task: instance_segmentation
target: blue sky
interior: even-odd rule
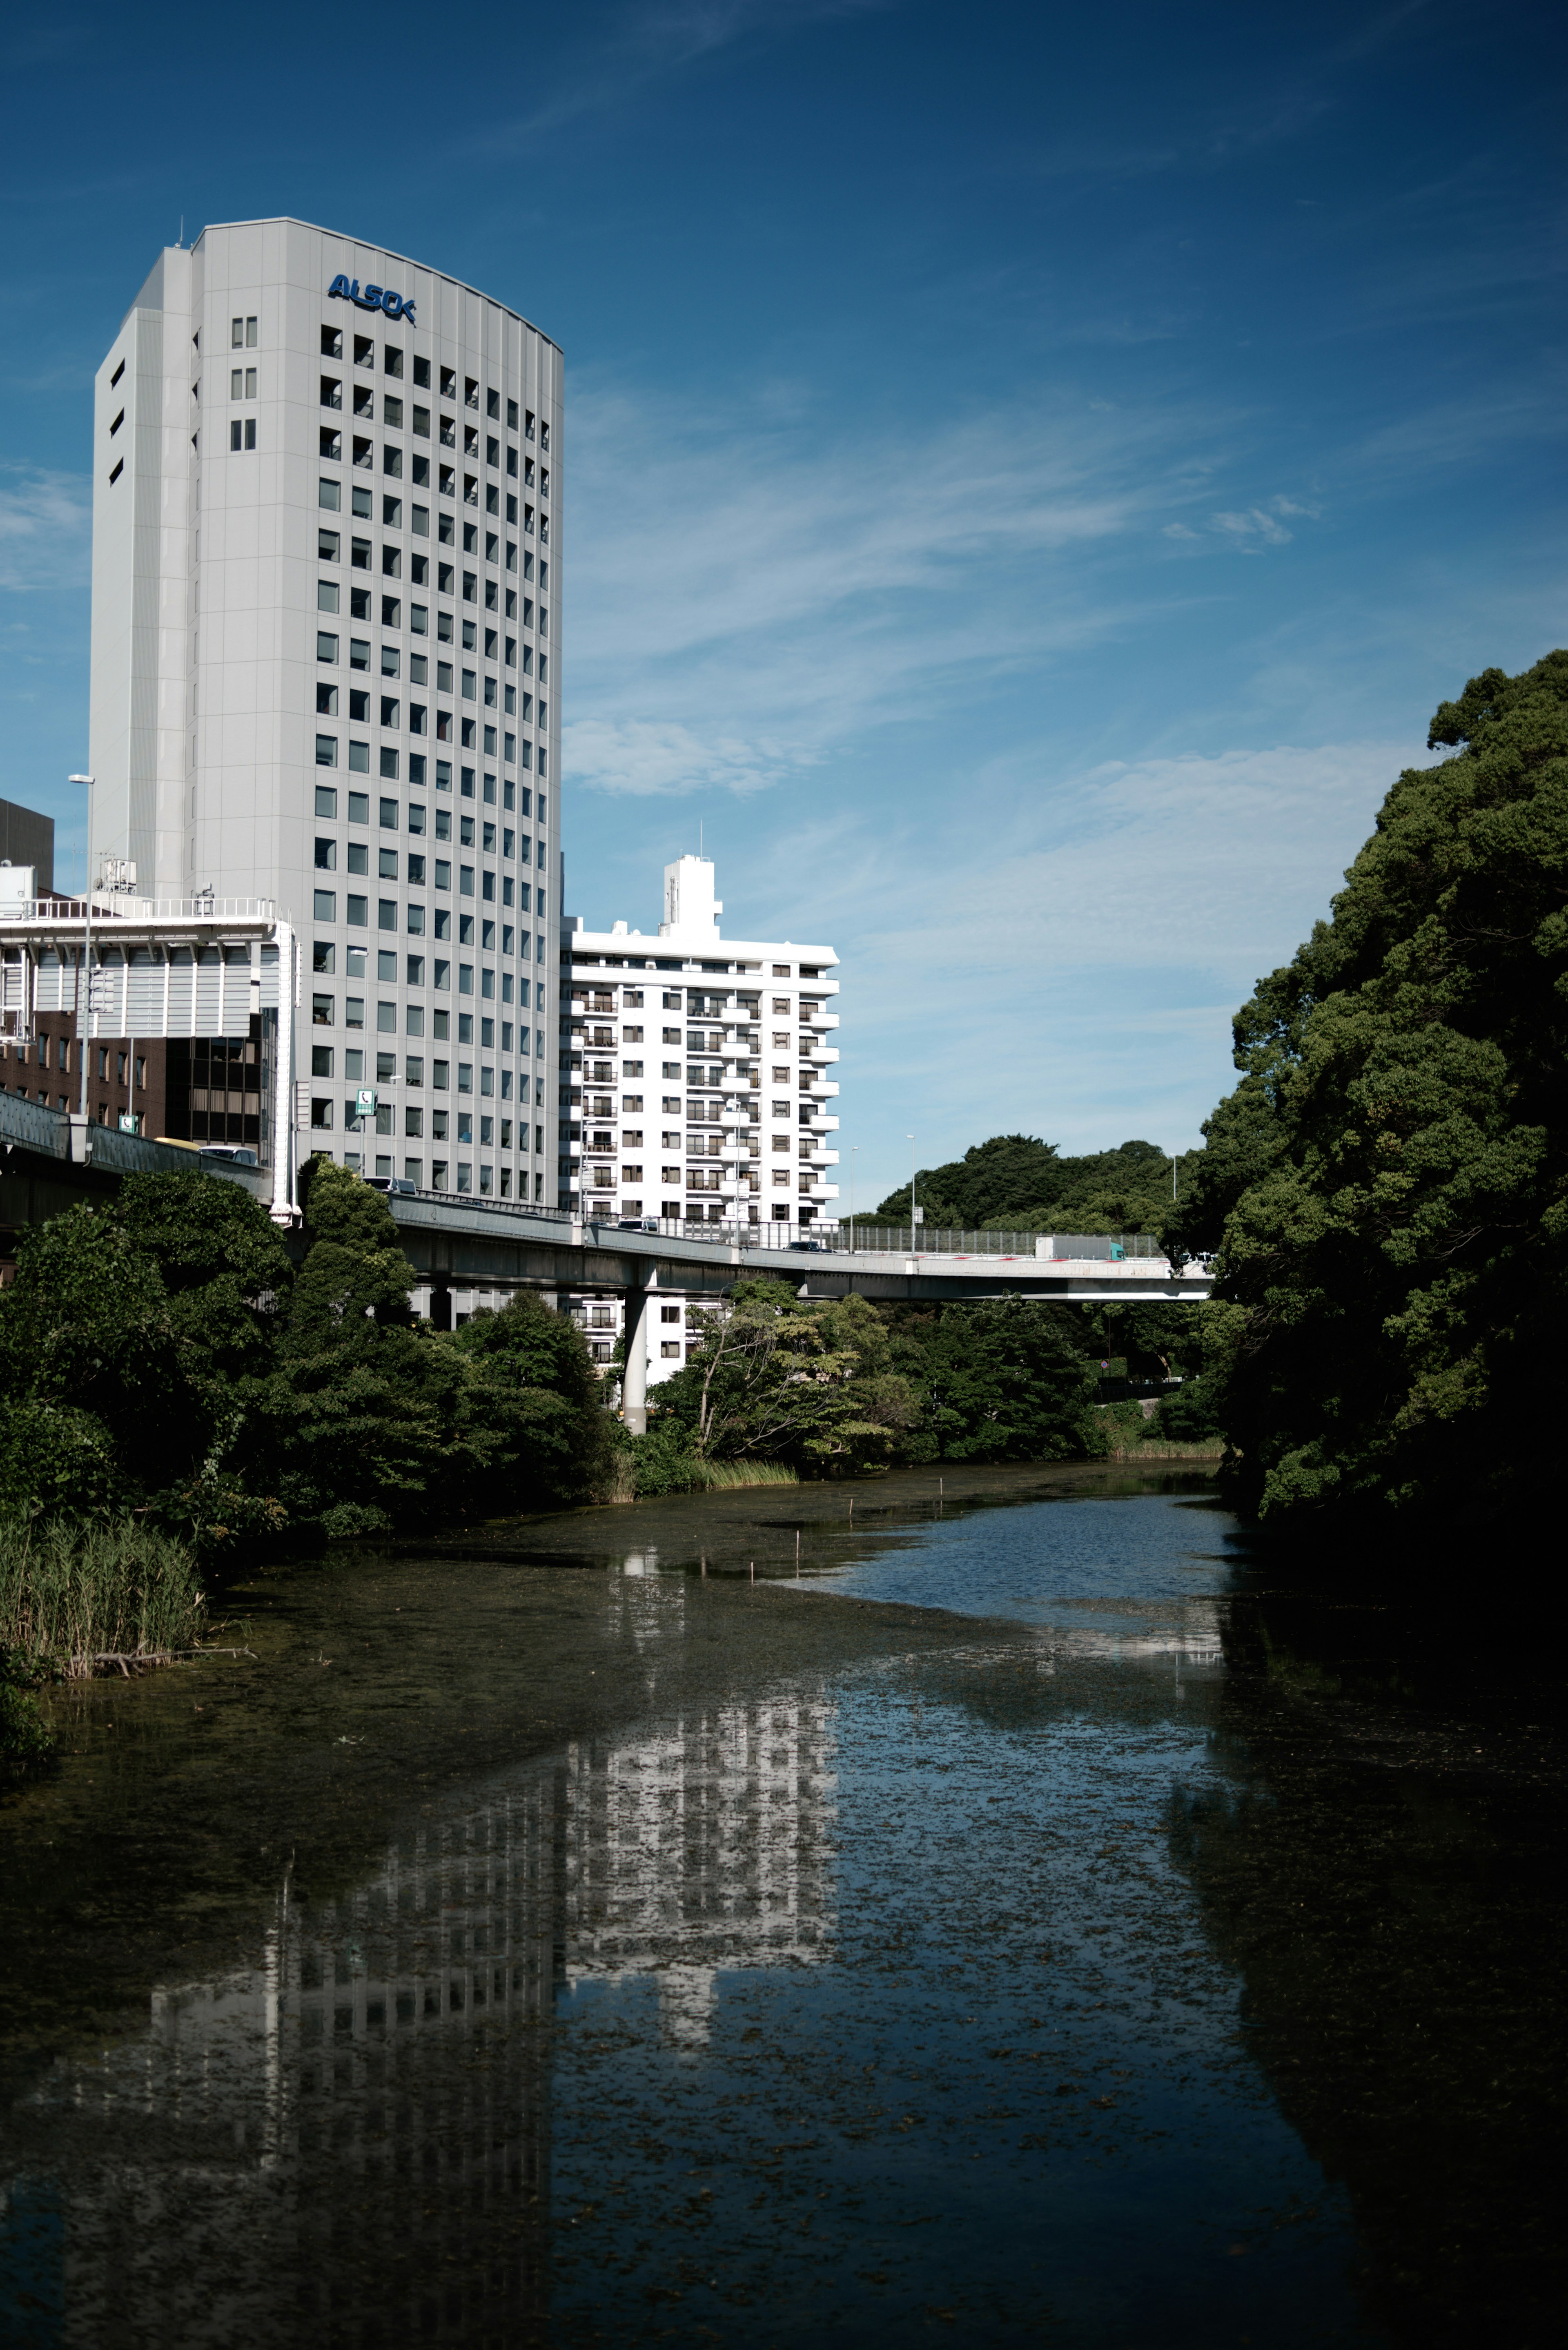
[[[102,8],[63,5],[1,34],[0,794],[72,815],[61,778],[85,759],[90,373],[159,245],[209,221],[287,212],[383,242],[466,277],[518,307],[565,346],[568,370],[565,682],[567,905],[592,922],[656,920],[661,865],[704,833],[734,932],[832,941],[844,961],[843,1159],[863,1207],[922,1165],[1008,1129],[1094,1149],[1136,1135],[1185,1148],[1230,1078],[1229,1015],[1257,973],[1287,958],[1327,900],[1438,701],[1489,662],[1517,669],[1563,639],[1562,16],[1542,6],[937,5],[759,0],[491,10]]]

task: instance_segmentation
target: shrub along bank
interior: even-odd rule
[[[384,1199],[352,1172],[317,1159],[308,1167],[304,1211],[308,1251],[297,1275],[265,1211],[238,1187],[196,1174],[133,1176],[109,1208],[77,1208],[23,1235],[15,1283],[0,1295],[0,1513],[31,1519],[133,1513],[204,1555],[273,1537],[365,1532],[587,1499],[604,1476],[611,1451],[594,1371],[576,1327],[528,1295],[452,1335],[436,1332],[410,1311],[410,1274]]]
[[[201,1599],[196,1563],[218,1565],[269,1547],[591,1500],[609,1482],[615,1445],[586,1344],[574,1325],[528,1295],[449,1335],[431,1330],[410,1311],[411,1278],[384,1199],[353,1174],[320,1159],[306,1170],[304,1209],[308,1251],[297,1273],[265,1213],[241,1188],[195,1173],[130,1177],[111,1205],[75,1208],[22,1236],[15,1282],[0,1294],[0,1677],[11,1748],[32,1734],[25,1684],[102,1651],[149,1653],[189,1646]]]

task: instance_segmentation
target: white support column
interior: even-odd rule
[[[649,1266],[644,1280],[629,1287],[626,1295],[622,1416],[628,1430],[635,1435],[647,1432],[647,1386],[649,1296],[657,1287],[657,1266]]]

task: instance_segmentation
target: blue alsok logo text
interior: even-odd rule
[[[340,274],[334,278],[328,289],[328,296],[347,298],[361,308],[382,311],[392,319],[405,319],[415,325],[415,303],[396,292],[369,284],[362,290],[358,280]]]

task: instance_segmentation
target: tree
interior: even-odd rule
[[[1083,1458],[1104,1450],[1092,1411],[1097,1375],[1080,1352],[1075,1333],[1057,1308],[1012,1297],[943,1310],[928,1339],[923,1423],[929,1429],[939,1459],[987,1461]]]
[[[590,1499],[601,1490],[608,1474],[614,1446],[614,1430],[585,1338],[572,1317],[552,1311],[534,1293],[521,1292],[499,1313],[482,1311],[453,1335],[452,1344],[482,1384],[486,1414],[497,1427],[504,1447],[492,1472],[503,1505],[516,1508]]]
[[[1539,1428],[1555,1426],[1564,1379],[1558,1334],[1568,1276],[1568,652],[1555,651],[1517,678],[1490,669],[1435,714],[1429,740],[1456,755],[1397,778],[1332,911],[1288,965],[1263,981],[1234,1022],[1239,1086],[1209,1120],[1201,1168],[1166,1231],[1176,1250],[1220,1249],[1211,1374],[1231,1449],[1227,1474],[1240,1500],[1263,1519],[1451,1525],[1532,1506]]]
[[[354,1172],[320,1157],[312,1162],[303,1213],[310,1245],[293,1291],[289,1318],[265,1400],[265,1471],[293,1513],[319,1520],[333,1533],[378,1530],[397,1519],[464,1513],[482,1492],[502,1444],[478,1398],[479,1382],[460,1353],[410,1315],[407,1300],[415,1278],[397,1243],[397,1228],[383,1197]]]
[[[23,1234],[16,1281],[0,1301],[0,1384],[13,1414],[26,1403],[32,1427],[44,1411],[86,1485],[82,1498],[143,1500],[182,1482],[232,1443],[244,1413],[244,1382],[265,1373],[292,1268],[265,1212],[240,1187],[194,1173],[128,1178],[118,1201],[103,1208],[77,1207]]]
[[[793,1459],[805,1467],[852,1469],[886,1462],[917,1414],[914,1392],[893,1366],[887,1326],[873,1308],[855,1295],[832,1305],[803,1307],[787,1284],[762,1279],[738,1284],[725,1306],[691,1315],[699,1341],[684,1367],[659,1388],[659,1410],[683,1425],[697,1457]]]
[[[970,1148],[962,1159],[918,1173],[918,1199],[929,1226],[967,1230],[1094,1232],[1157,1230],[1170,1208],[1171,1159],[1158,1144],[1132,1139],[1114,1149],[1070,1159],[1035,1137],[1009,1134]],[[910,1188],[907,1184],[888,1197],[876,1212],[877,1221],[908,1225],[910,1211]]]

